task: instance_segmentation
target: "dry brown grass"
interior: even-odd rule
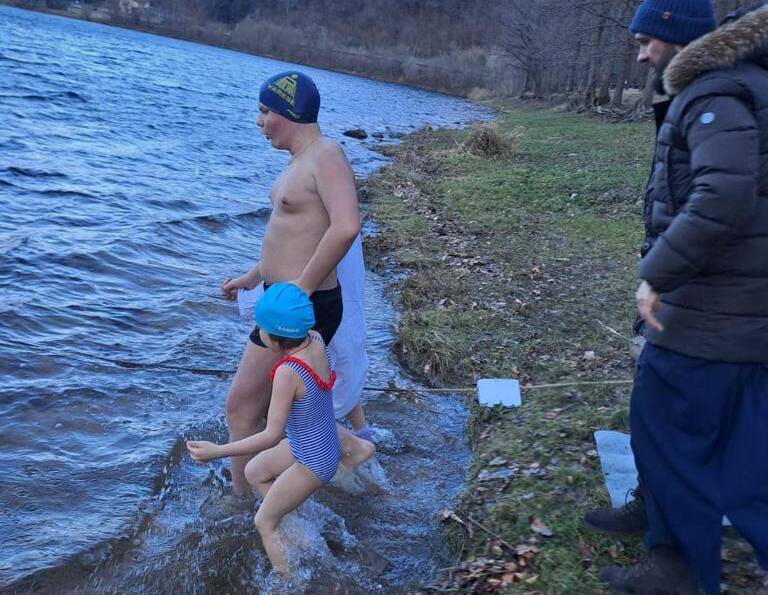
[[[502,134],[495,123],[483,122],[474,126],[467,137],[464,143],[464,148],[470,153],[479,157],[492,158],[509,158],[514,157],[517,153],[517,144],[514,139],[510,136]]]
[[[482,87],[473,87],[468,94],[467,97],[470,101],[481,101],[490,99],[494,95],[489,89]]]

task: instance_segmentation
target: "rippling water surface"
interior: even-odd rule
[[[287,65],[275,61],[144,34],[0,7],[0,442],[0,588],[21,592],[86,592],[187,593],[253,591],[269,588],[268,566],[250,522],[252,510],[228,510],[221,499],[227,476],[222,464],[195,466],[182,456],[182,438],[191,435],[225,439],[223,405],[229,378],[211,371],[235,368],[249,329],[216,294],[222,278],[245,271],[257,259],[268,211],[267,188],[288,159],[261,139],[255,126],[258,83]],[[392,592],[424,579],[445,560],[433,512],[450,499],[464,478],[463,406],[445,397],[416,404],[366,394],[368,414],[382,437],[377,482],[388,490],[354,485],[328,487],[292,521],[303,545],[304,582],[295,590],[351,592]],[[427,124],[447,126],[486,116],[479,108],[449,97],[307,68],[323,93],[322,128],[334,138],[355,125],[371,131],[404,131]],[[371,274],[367,290],[372,384],[406,383],[390,354],[393,317],[382,280]],[[358,176],[383,164],[368,144],[346,139],[346,148]]]

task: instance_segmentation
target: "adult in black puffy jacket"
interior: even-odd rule
[[[639,6],[631,27],[641,45],[639,59],[662,71],[665,90],[673,99],[658,135],[653,171],[647,187],[644,214],[646,234],[639,271],[643,280],[637,293],[638,309],[644,320],[647,343],[640,358],[630,408],[633,452],[643,484],[649,530],[645,541],[650,551],[650,561],[632,569],[606,568],[602,577],[616,593],[696,593],[698,588],[719,594],[721,525],[724,514],[753,546],[761,563],[768,569],[768,4],[737,14],[713,32],[714,18],[710,0],[646,0]]]

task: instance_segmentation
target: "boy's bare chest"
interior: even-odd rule
[[[293,171],[290,166],[277,178],[270,191],[270,198],[275,214],[292,214],[315,209],[322,205],[313,177],[311,173],[298,168]]]

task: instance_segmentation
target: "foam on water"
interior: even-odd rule
[[[377,494],[384,494],[392,492],[392,487],[385,471],[380,464],[375,456],[373,458],[365,462],[353,471],[347,470],[342,465],[331,483],[332,487],[344,492],[351,494],[361,495],[367,492]]]

